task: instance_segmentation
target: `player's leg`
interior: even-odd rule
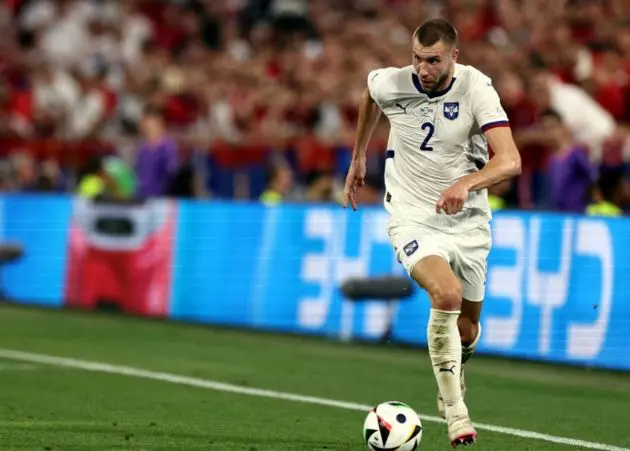
[[[472,356],[479,341],[481,334],[481,329],[480,318],[483,301],[470,301],[464,297],[460,315],[458,319],[458,328],[460,332],[462,347],[462,364],[465,364]]]
[[[464,402],[461,390],[460,379],[462,348],[458,325],[458,320],[461,312],[462,300],[462,288],[460,282],[445,259],[437,255],[430,255],[423,258],[412,267],[411,275],[428,293],[431,300],[431,308],[427,332],[429,352],[438,386],[444,405],[449,431],[449,439],[454,446],[474,442],[476,434],[469,417],[467,408]]]
[[[478,302],[470,301],[464,298],[462,304],[461,311],[457,323],[460,335],[462,348],[461,360],[460,385],[462,396],[465,400],[466,391],[465,374],[465,364],[473,354],[479,340],[481,333],[480,316],[481,312],[482,302]],[[437,398],[437,402],[438,416],[446,419],[444,402],[440,391],[438,391]]]
[[[480,339],[482,330],[480,320],[486,284],[487,260],[491,245],[491,232],[488,226],[474,230],[466,239],[462,239],[455,256],[455,271],[462,284],[463,299],[461,313],[457,323],[462,341],[462,364],[466,363],[472,356]]]
[[[462,397],[465,399],[467,388],[465,380],[465,364],[473,355],[481,335],[481,327],[480,318],[482,306],[482,301],[477,302],[468,300],[464,298],[462,303],[462,307],[460,315],[458,319],[458,328],[460,332],[462,347],[462,354],[460,380],[460,385],[462,393]]]
[[[418,225],[418,224],[392,218],[388,231],[399,261],[416,282],[428,292],[432,305],[428,327],[429,351],[439,390],[444,392],[449,408],[449,440],[454,444],[474,442],[476,433],[469,418],[461,394],[459,371],[461,360],[461,340],[457,325],[462,299],[462,288],[450,265],[450,252],[452,237]]]
[[[465,364],[472,356],[480,339],[482,330],[480,321],[486,282],[487,259],[491,244],[491,235],[489,227],[483,227],[470,232],[465,238],[461,237],[456,240],[456,248],[453,254],[453,268],[455,273],[462,285],[463,300],[460,315],[458,319],[458,326],[462,345],[461,368],[460,377],[462,396],[465,397],[467,389],[465,381]],[[438,393],[438,413],[445,419],[445,408],[441,393]]]

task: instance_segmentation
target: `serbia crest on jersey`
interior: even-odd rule
[[[368,76],[368,88],[373,99],[389,119],[390,127],[385,174],[385,182],[387,191],[385,206],[393,216],[407,218],[441,230],[457,232],[476,227],[489,221],[491,217],[486,190],[471,192],[461,213],[454,215],[436,214],[435,205],[441,193],[467,174],[480,170],[489,160],[487,145],[483,132],[496,126],[508,126],[507,116],[501,105],[499,97],[488,77],[473,67],[456,64],[453,78],[449,86],[439,92],[425,92],[411,65],[401,68],[385,68],[372,71]]]
[[[445,102],[444,105],[444,115],[447,119],[452,120],[458,119],[457,118],[459,114],[459,103],[457,102]]]

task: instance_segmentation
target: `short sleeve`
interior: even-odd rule
[[[500,99],[489,78],[485,77],[477,82],[475,88],[471,91],[472,100],[471,98],[472,112],[475,120],[482,132],[496,127],[509,126],[509,120],[505,111],[501,104]]]
[[[392,73],[397,70],[394,68],[379,68],[368,73],[367,82],[368,89],[371,97],[379,106],[383,106],[387,104],[387,102],[392,100],[393,90],[394,92],[392,80],[390,80]]]

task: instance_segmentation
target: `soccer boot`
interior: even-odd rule
[[[468,415],[454,415],[448,419],[448,437],[449,441],[454,448],[460,445],[466,445],[475,444],[477,437],[477,433]]]
[[[441,418],[446,419],[445,412],[445,407],[443,399],[438,389],[437,398],[437,404],[438,414]],[[462,396],[462,400],[465,397],[466,389],[464,374],[464,366],[462,365],[460,373],[460,384]]]

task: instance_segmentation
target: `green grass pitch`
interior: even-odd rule
[[[365,412],[223,391],[159,380],[4,358],[0,360],[0,450],[235,450],[258,451],[287,450],[365,450],[361,435]],[[0,351],[12,350],[119,365],[249,387],[370,405],[389,400],[405,401],[423,415],[435,415],[435,383],[427,354],[421,350],[337,343],[318,339],[177,324],[109,315],[35,309],[5,305],[0,307]],[[475,422],[596,443],[595,449],[630,449],[630,375],[505,360],[475,356],[467,367],[469,409]],[[480,429],[476,450],[555,450],[584,449],[576,444],[556,443]],[[424,420],[424,435],[421,450],[450,449],[444,424]]]

